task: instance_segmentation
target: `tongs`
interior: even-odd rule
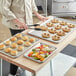
[[[34,24],[32,25],[27,25],[30,26],[39,26],[41,24]]]
[[[35,24],[33,25],[28,25],[28,29],[39,30],[40,32],[41,29],[40,28],[36,28],[36,26],[40,26],[40,24]],[[33,26],[35,27],[30,27]]]
[[[28,28],[31,29],[41,31],[41,29],[39,28]]]
[[[40,28],[36,28],[36,26],[40,26],[40,24],[35,24],[31,25],[27,25],[28,27],[28,29],[39,30],[40,32],[41,29]],[[17,25],[14,26],[19,27]],[[35,27],[32,27],[33,26]]]

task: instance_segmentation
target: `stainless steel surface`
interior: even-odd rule
[[[38,43],[39,40],[36,38],[35,37],[36,41],[33,43],[32,44],[32,45],[28,47],[24,47],[23,51],[19,52],[16,56],[13,56],[8,53],[4,52],[4,50],[0,50],[0,53],[2,53],[13,58],[16,58],[23,54],[23,53],[29,49],[37,43]],[[12,37],[8,39],[1,43],[0,44],[6,44],[4,43],[12,38]],[[34,38],[31,36],[23,34],[24,36],[28,36],[30,38]],[[7,48],[9,46],[4,47]],[[16,48],[15,50],[17,50]],[[15,36],[15,35],[14,34],[14,36]],[[23,46],[24,46],[24,45],[23,44]]]
[[[41,31],[41,29],[39,28],[29,28],[27,29],[37,30]]]
[[[41,45],[42,44],[48,45],[49,44],[43,43],[39,43],[36,45],[27,52],[24,54],[24,58],[25,57],[36,62],[41,63],[45,62],[48,58],[56,52],[56,47],[49,45],[50,48],[53,48],[54,50],[47,58],[46,57],[44,61],[36,60],[32,58],[28,57],[28,55],[32,50],[33,49]]]
[[[58,54],[52,59],[53,71],[53,76],[66,76],[66,73],[70,70],[71,66],[72,68],[75,62],[76,62],[76,58],[70,56],[60,53]],[[69,76],[69,75],[68,74],[68,76]],[[72,76],[73,76],[73,75],[72,74]]]
[[[68,3],[61,3],[55,2],[54,1],[53,6],[52,12],[55,13],[60,13],[58,12],[63,13],[66,12],[64,13],[68,12],[69,8],[68,5],[69,7]]]
[[[53,64],[51,59],[50,64],[50,66],[51,76],[55,76],[53,74]]]
[[[29,32],[28,33],[35,36],[39,37],[46,40],[51,41],[55,43],[58,43],[65,39],[69,34],[73,32],[76,28],[72,28],[71,31],[71,32],[65,34],[67,35],[63,36],[62,36],[60,40],[56,41],[52,40],[52,37],[54,34],[49,34],[52,36],[50,38],[44,38],[42,37],[42,33],[46,33],[44,32],[48,33],[48,31],[39,31],[33,30]],[[52,17],[48,20],[42,23],[41,26],[44,25],[46,26],[46,23],[50,22],[51,20],[55,18],[56,19],[61,20],[59,21],[64,21],[68,23],[74,24],[75,26],[75,22],[67,20],[60,18],[52,16],[50,16]],[[60,24],[58,23],[56,24],[54,25],[56,25]],[[67,26],[67,25],[66,24],[66,26]]]
[[[52,12],[55,13],[76,13],[76,8],[75,10],[76,2],[68,2],[70,3],[64,2],[66,3],[62,2],[55,2],[54,1],[53,6]]]
[[[76,16],[76,7],[75,9],[76,4],[76,0],[52,0],[52,7],[51,11],[53,12],[51,12],[53,16],[58,16],[62,17],[71,16],[71,17]]]
[[[72,2],[76,0],[54,0],[52,1],[59,2]]]
[[[2,59],[0,59],[0,76],[2,76]]]

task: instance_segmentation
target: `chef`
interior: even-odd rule
[[[12,36],[23,31],[24,30],[25,30],[29,27],[26,25],[32,25],[33,23],[33,12],[40,20],[44,21],[48,19],[47,18],[43,16],[41,16],[38,12],[38,10],[35,4],[35,1],[33,0],[2,0],[1,6],[2,8],[1,12],[2,10],[1,14],[2,12],[2,21],[3,25],[4,25],[9,28]],[[15,76],[18,68],[16,65],[10,64],[10,74],[7,76]]]

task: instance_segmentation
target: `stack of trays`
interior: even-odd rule
[[[20,33],[17,34],[9,39],[0,44],[0,52],[11,57],[15,58],[19,56],[24,53],[24,52],[30,48],[36,43],[38,42],[36,41],[40,41],[36,38],[32,37],[31,36]]]
[[[59,43],[60,42],[65,38],[76,29],[76,27],[75,23],[67,20],[55,17],[52,16],[51,18],[40,25],[41,26],[35,27],[37,28],[41,28],[41,30],[40,31],[34,30],[32,30],[28,33],[30,34],[41,38],[46,40],[51,41],[55,43]]]

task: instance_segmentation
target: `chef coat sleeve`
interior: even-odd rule
[[[32,0],[32,10],[34,11],[38,11],[36,4],[35,5],[35,0]]]
[[[7,18],[9,19],[7,20],[11,20],[16,19],[16,18],[15,14],[11,11],[11,7],[12,3],[13,0],[3,0],[2,9],[2,15],[3,15]]]

